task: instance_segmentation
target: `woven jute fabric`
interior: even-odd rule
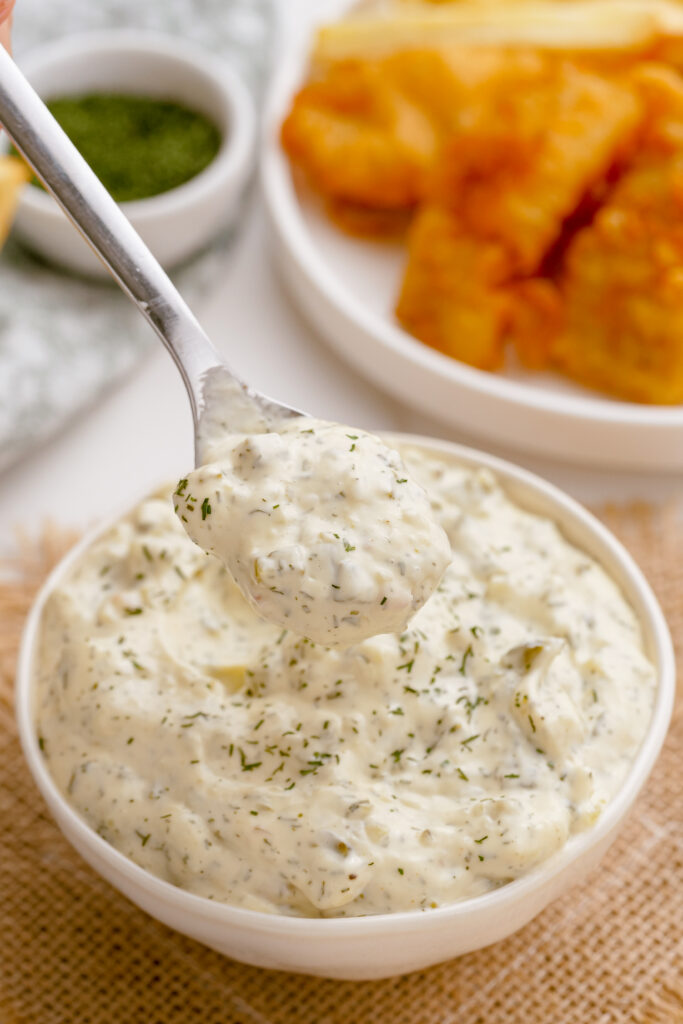
[[[81,861],[54,826],[23,762],[12,714],[13,670],[21,626],[33,595],[63,545],[50,534],[23,553],[19,575],[0,590],[0,1024],[291,1024],[391,1024],[622,1024],[683,1024],[683,701],[680,696],[665,749],[623,832],[593,876],[507,941],[428,970],[381,982],[336,982],[251,968],[229,960],[161,926],[123,898]],[[683,653],[683,527],[672,510],[628,509],[607,511],[606,518],[643,567],[664,606],[675,640],[680,664]]]

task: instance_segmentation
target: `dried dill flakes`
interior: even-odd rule
[[[216,156],[221,144],[221,132],[207,116],[176,102],[152,97],[109,93],[94,93],[81,96],[58,98],[47,102],[50,111],[117,202],[126,202],[155,196],[180,186],[204,170]]]
[[[479,738],[479,734],[475,734],[461,741],[461,746],[469,748],[470,744]]]
[[[459,668],[459,673],[464,676],[466,674],[467,666],[467,662],[469,658],[473,656],[473,650],[471,645],[468,646],[463,655],[460,667]]]

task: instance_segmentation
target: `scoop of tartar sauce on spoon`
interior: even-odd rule
[[[224,563],[250,602],[263,617],[325,645],[348,645],[379,633],[398,632],[435,589],[449,561],[451,548],[444,530],[434,519],[426,492],[410,479],[398,453],[377,437],[362,430],[302,416],[285,420],[276,431],[228,435],[208,451],[209,462],[179,481],[173,505],[191,539]]]
[[[398,454],[373,435],[335,424],[315,421],[248,388],[234,377],[169,279],[130,224],[6,52],[0,46],[0,119],[12,140],[168,348],[186,384],[195,423],[195,451],[198,468],[181,481],[174,496],[175,508],[193,540],[222,559],[251,603],[266,617],[326,645],[354,643],[374,634],[400,630],[433,591],[448,563],[450,550],[446,535],[433,517],[426,493],[409,479]]]

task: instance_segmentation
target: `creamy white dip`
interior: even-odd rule
[[[49,599],[43,616],[36,682],[36,725],[43,754],[59,788],[90,825],[118,850],[163,879],[213,900],[276,913],[312,916],[348,916],[434,907],[486,892],[525,873],[594,822],[623,780],[650,720],[655,680],[636,619],[617,586],[593,560],[569,544],[552,522],[517,508],[487,471],[474,471],[425,446],[400,449],[409,473],[426,491],[452,546],[451,562],[436,591],[401,634],[383,634],[346,648],[328,648],[265,622],[253,611],[224,567],[188,540],[167,496],[148,499],[92,545]]]
[[[228,436],[210,452],[211,461],[180,481],[174,495],[174,508],[190,537],[203,549],[219,557],[246,596],[261,616],[321,644],[346,646],[377,634],[401,631],[434,590],[451,558],[447,535],[434,518],[426,491],[411,479],[398,453],[377,437],[359,429],[304,417],[287,420],[274,431]]]

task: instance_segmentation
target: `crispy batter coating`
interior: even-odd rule
[[[520,363],[530,370],[546,370],[552,368],[552,348],[564,327],[564,307],[560,289],[554,280],[540,277],[522,281],[511,288],[508,328],[508,337],[514,344]]]
[[[326,208],[330,219],[348,235],[369,239],[386,239],[401,240],[405,235],[410,223],[412,211],[405,208],[383,209],[331,199],[326,201]]]
[[[664,162],[645,162],[625,175],[609,203],[600,211],[593,225],[580,233],[570,248],[562,284],[565,325],[551,347],[552,364],[585,384],[637,402],[674,403],[683,401],[683,177],[683,152]]]
[[[400,233],[410,214],[407,267],[395,313],[406,328],[426,344],[480,369],[500,369],[509,341],[526,367],[559,370],[584,384],[636,402],[683,403],[683,78],[673,67],[631,59],[606,65],[521,49],[464,47],[440,52],[414,50],[375,60],[356,60],[328,65],[299,93],[281,132],[286,151],[324,197],[337,222],[354,233],[377,235]]]
[[[560,282],[564,320],[550,346],[550,360],[555,366],[585,384],[636,402],[669,404],[683,401],[683,81],[665,71],[650,68],[640,78],[648,101],[650,115],[643,144],[631,168],[620,179],[607,203],[600,209],[592,225],[579,232],[569,248]]]
[[[305,170],[316,188],[332,198],[384,209],[414,205],[420,197],[424,178],[434,160],[438,142],[432,125],[419,106],[394,88],[379,64],[350,61],[333,66],[327,76],[304,87],[295,99],[292,109],[282,127],[282,142],[290,157]]]
[[[412,207],[424,197],[428,180],[444,140],[457,130],[483,118],[496,98],[525,80],[538,78],[545,63],[535,52],[462,48],[443,53],[415,50],[373,61],[349,60],[326,66],[295,98],[281,131],[283,145],[293,162],[302,167],[315,187],[331,199],[381,210]]]
[[[426,205],[416,215],[409,234],[409,259],[397,308],[398,317],[410,332],[427,344],[457,359],[483,369],[497,370],[503,362],[503,342],[508,310],[508,302],[504,283],[508,277],[509,263],[505,250],[497,242],[487,241],[481,242],[468,233],[458,216],[438,205]]]
[[[417,216],[409,237],[409,259],[396,313],[408,330],[427,344],[482,369],[496,369],[502,364],[505,335],[511,318],[517,313],[516,332],[525,335],[532,329],[518,318],[524,307],[524,294],[510,286],[521,277],[537,272],[546,254],[559,237],[567,219],[634,140],[642,112],[634,89],[625,83],[613,83],[569,64],[539,58],[533,72],[514,91],[491,94],[489,110],[462,127],[446,144],[428,187],[429,197]],[[542,332],[534,331],[535,354],[530,340],[524,352],[527,364],[542,365]]]
[[[560,235],[564,223],[615,162],[632,146],[641,120],[641,106],[634,90],[626,81],[610,81],[564,60],[541,59],[537,75],[496,96],[486,118],[454,135],[446,147],[437,174],[439,198],[461,212],[467,230],[473,237],[500,240],[509,252],[515,274],[536,272],[545,254]]]

